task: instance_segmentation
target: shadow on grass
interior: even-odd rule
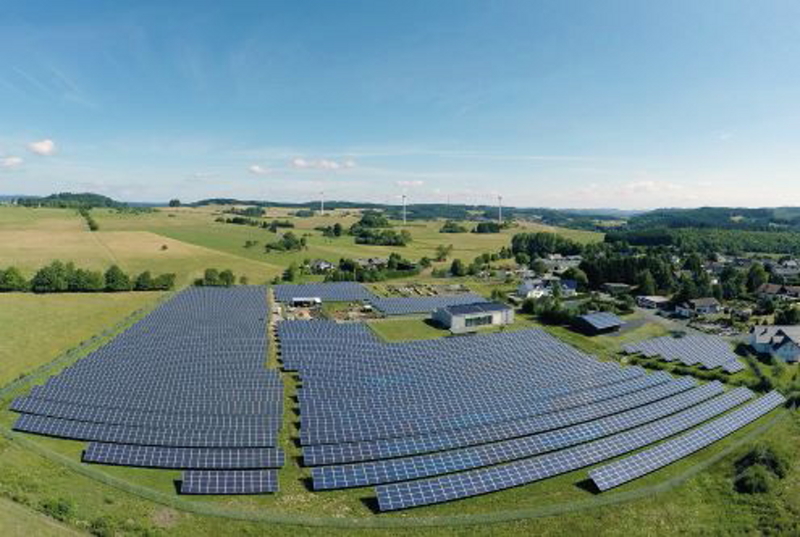
[[[580,489],[593,495],[599,495],[601,492],[592,479],[587,478],[576,483],[575,482],[575,486]]]

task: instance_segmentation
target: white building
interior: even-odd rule
[[[432,315],[432,320],[454,333],[463,333],[476,330],[481,327],[493,325],[498,326],[514,323],[514,309],[504,304],[487,302],[450,306],[436,309]]]
[[[537,278],[523,281],[517,288],[517,296],[522,299],[530,298],[537,299],[546,296],[552,296],[556,286],[560,287],[560,293],[562,297],[569,297],[577,295],[577,283],[573,280],[562,280],[559,278]]]
[[[681,316],[688,318],[698,315],[709,315],[721,312],[722,306],[716,298],[710,297],[704,298],[693,299],[687,302],[680,304],[676,307],[676,313]]]
[[[768,354],[773,357],[782,359],[786,362],[797,362],[800,358],[800,326],[756,326],[751,329],[750,336],[750,346],[757,352],[763,354]]]

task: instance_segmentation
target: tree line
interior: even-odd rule
[[[133,277],[120,269],[117,265],[113,265],[103,272],[75,267],[74,263],[56,260],[38,270],[30,280],[26,279],[15,266],[0,270],[0,292],[64,293],[69,292],[87,293],[92,292],[162,291],[174,288],[176,276],[173,272],[154,276],[150,271],[145,271]]]

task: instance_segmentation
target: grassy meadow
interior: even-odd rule
[[[286,423],[280,440],[288,459],[280,474],[281,491],[275,495],[231,497],[178,497],[173,484],[180,472],[80,464],[83,443],[7,432],[16,415],[5,410],[15,393],[4,394],[0,408],[0,535],[14,535],[21,523],[35,536],[70,531],[45,516],[53,502],[63,500],[70,506],[65,518],[68,529],[98,535],[365,535],[623,535],[749,534],[792,531],[800,518],[800,473],[794,470],[768,494],[760,496],[737,495],[730,486],[734,460],[750,447],[755,436],[790,448],[797,459],[800,448],[800,423],[797,416],[780,409],[719,443],[658,472],[600,496],[586,488],[587,469],[489,495],[399,513],[375,515],[372,488],[311,493],[308,483],[310,472],[299,464],[294,395],[299,384],[295,376],[285,375]],[[353,211],[308,218],[291,217],[286,209],[270,209],[266,220],[290,218],[296,225],[295,233],[309,233],[309,250],[298,253],[265,253],[263,245],[276,237],[267,230],[214,222],[220,207],[163,209],[152,213],[133,214],[104,210],[92,211],[101,229],[90,233],[75,211],[0,207],[0,266],[17,265],[28,273],[56,258],[101,270],[114,262],[127,271],[177,272],[181,286],[187,284],[207,267],[228,268],[258,284],[271,279],[292,262],[308,258],[375,257],[396,251],[413,260],[433,254],[438,244],[454,244],[454,255],[467,261],[484,252],[498,251],[518,231],[552,230],[583,242],[602,240],[601,234],[528,224],[493,235],[438,233],[441,222],[410,222],[407,227],[415,240],[404,249],[356,245],[351,237],[325,239],[314,227],[339,222],[346,226],[358,219]],[[32,295],[0,293],[0,386],[32,370],[140,309],[156,303],[161,293]],[[541,327],[550,333],[601,359],[619,359],[618,350],[626,343],[665,334],[662,326],[648,323],[618,336],[585,337],[562,327]],[[418,319],[372,320],[370,327],[387,341],[435,338],[448,334]],[[474,291],[488,296],[493,288],[511,289],[489,281],[463,280]],[[530,318],[518,314],[514,329],[541,326]],[[246,240],[259,241],[255,248],[243,248]]]

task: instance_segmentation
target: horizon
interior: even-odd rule
[[[75,2],[42,10],[22,2],[10,2],[0,23],[0,46],[15,53],[0,76],[0,192],[44,196],[56,192],[95,192],[129,202],[160,203],[170,199],[238,198],[279,202],[321,198],[396,205],[404,193],[411,204],[495,205],[498,194],[506,205],[521,208],[645,211],[660,208],[734,207],[757,208],[800,206],[798,147],[800,37],[791,23],[800,15],[800,5],[776,1],[754,5],[740,0],[719,5],[564,2],[464,2],[449,0],[434,3],[272,2],[219,5],[209,2]]]

